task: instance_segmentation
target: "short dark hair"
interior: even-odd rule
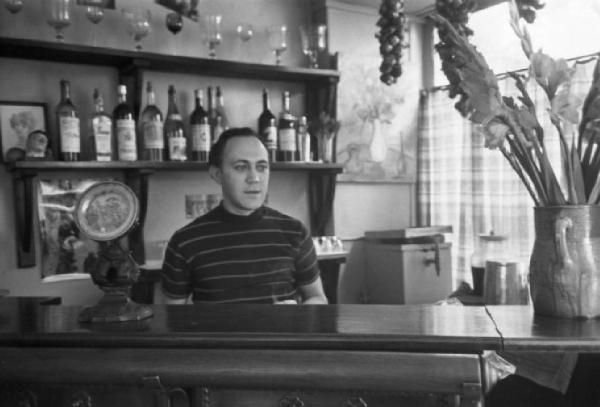
[[[236,137],[254,137],[260,140],[256,132],[248,127],[241,127],[239,128],[232,128],[228,129],[221,133],[217,141],[211,148],[209,154],[208,162],[209,166],[213,166],[220,167],[222,160],[222,156],[225,149],[227,143],[231,138]]]

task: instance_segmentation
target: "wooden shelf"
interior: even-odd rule
[[[121,70],[133,68],[174,73],[183,73],[275,81],[302,82],[317,82],[338,81],[340,75],[337,70],[308,68],[250,63],[234,61],[183,56],[174,56],[141,51],[133,51],[27,39],[0,37],[0,57],[40,60],[64,63],[81,64],[115,67]]]
[[[106,162],[90,161],[67,162],[59,161],[19,161],[12,163],[7,163],[7,169],[12,172],[21,170],[44,171],[61,171],[84,170],[96,171],[109,170],[123,171],[134,170],[167,171],[204,171],[208,169],[208,164],[201,162],[172,162],[138,161],[131,162],[117,161]],[[278,162],[270,164],[273,171],[299,171],[318,172],[341,173],[343,170],[343,165],[338,163],[302,162]]]

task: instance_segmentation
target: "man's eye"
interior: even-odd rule
[[[265,164],[260,164],[262,165],[257,165],[257,170],[261,172],[264,172],[269,170],[269,166]]]
[[[236,171],[243,171],[247,169],[247,165],[243,164],[238,164],[240,165],[235,165],[234,168]]]

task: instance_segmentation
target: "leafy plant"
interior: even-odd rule
[[[450,82],[450,97],[461,96],[455,107],[464,117],[481,126],[486,136],[486,147],[493,149],[499,149],[527,188],[536,205],[543,206],[591,204],[600,204],[600,62],[597,62],[591,87],[581,109],[582,101],[572,91],[571,83],[575,69],[563,59],[554,59],[541,51],[534,51],[525,21],[532,22],[535,18],[535,11],[542,7],[538,0],[512,0],[510,4],[511,26],[520,40],[522,49],[531,62],[528,75],[510,73],[521,95],[516,99],[500,95],[497,79],[484,58],[468,40],[470,32],[464,19],[456,19],[454,23],[439,12],[444,12],[443,7],[431,16],[438,30],[440,41],[436,48],[442,60],[442,68]],[[561,164],[566,177],[565,193],[561,188],[548,156],[543,129],[538,119],[536,106],[527,91],[526,82],[533,79],[543,90],[550,103],[549,116],[559,135],[561,150]],[[566,132],[570,128],[575,129],[572,137]]]

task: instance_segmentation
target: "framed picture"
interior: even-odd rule
[[[25,152],[27,148],[28,135],[35,131],[40,131],[45,133],[47,129],[47,108],[46,103],[13,101],[0,101],[0,144],[3,162],[14,161],[15,154],[25,156]]]

